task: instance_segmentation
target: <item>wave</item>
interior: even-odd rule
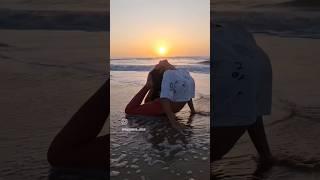
[[[60,11],[28,10],[18,10],[0,9],[0,29],[29,29],[33,30],[37,29],[54,30],[69,30],[92,31],[105,31],[109,30],[109,16],[107,11]]]
[[[318,10],[320,6],[320,1],[316,0],[293,0],[291,1],[283,2],[276,5],[286,7],[291,7],[304,8],[304,10],[316,10],[316,9]]]
[[[152,67],[153,69],[154,65],[117,65],[111,64],[111,71],[139,71],[144,72],[152,70]],[[188,70],[189,72],[200,73],[209,74],[210,72],[210,68],[209,66],[199,65],[176,65],[177,68],[180,68]]]
[[[261,11],[223,11],[216,11],[212,14],[215,18],[214,19],[215,23],[233,23],[240,24],[244,25],[247,29],[253,33],[263,33],[285,37],[296,37],[311,38],[320,39],[320,24],[317,22],[320,22],[320,13],[310,13],[306,12],[302,13],[285,12]]]

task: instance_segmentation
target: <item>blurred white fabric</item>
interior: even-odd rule
[[[164,73],[162,82],[161,87],[161,91],[160,98],[165,98],[169,99],[174,102],[186,102],[190,100],[191,98],[195,97],[195,84],[193,79],[188,71],[183,69],[177,69],[173,70],[168,70]]]
[[[214,127],[235,126],[246,126],[254,123],[258,115],[259,116],[266,115],[271,113],[272,87],[272,71],[270,61],[268,57],[260,47],[258,47],[252,35],[241,26],[227,24],[229,25],[222,25],[214,28],[213,40],[214,42],[211,48],[213,48],[212,54],[213,66],[211,66],[212,80],[212,87],[213,109],[212,124]]]

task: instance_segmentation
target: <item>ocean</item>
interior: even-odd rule
[[[99,32],[108,31],[109,29],[109,10],[108,1],[102,0],[89,1],[81,0],[77,1],[73,0],[65,0],[67,1],[59,0],[2,0],[0,3],[0,29],[9,29],[32,30],[54,30],[77,31]]]
[[[253,33],[260,33],[280,36],[285,37],[290,37],[313,38],[320,39],[320,5],[319,1],[315,0],[250,0],[211,0],[211,12],[212,20],[218,23],[236,23],[244,25]]]
[[[116,59],[111,59],[110,66],[111,64],[111,71],[130,71],[145,72],[149,72],[160,59],[158,58],[120,58]],[[167,58],[171,61],[169,62],[173,64],[178,68],[182,68],[187,70],[190,72],[204,74],[210,74],[210,59],[207,57],[175,57],[173,58]]]

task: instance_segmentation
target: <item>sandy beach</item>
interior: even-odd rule
[[[0,90],[1,97],[0,98],[1,116],[0,137],[1,141],[0,150],[0,179],[47,179],[49,167],[46,158],[46,152],[49,144],[53,138],[74,113],[102,84],[108,75],[108,71],[105,58],[107,53],[106,41],[108,41],[106,32],[57,31],[37,30],[0,30],[0,81],[2,84]]]
[[[258,45],[267,53],[271,60],[273,71],[273,94],[272,115],[265,118],[264,122],[266,126],[267,135],[271,148],[273,154],[278,161],[272,169],[268,172],[255,174],[257,166],[256,160],[257,156],[254,148],[247,134],[240,139],[228,155],[222,160],[214,163],[214,173],[218,179],[249,179],[254,177],[264,179],[301,179],[312,180],[320,178],[320,147],[317,138],[320,134],[318,129],[320,116],[320,88],[318,79],[320,66],[319,61],[320,53],[319,49],[320,45],[320,39],[302,38],[293,38],[274,36],[263,34],[256,34],[254,35]]]

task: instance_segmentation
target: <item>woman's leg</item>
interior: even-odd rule
[[[149,89],[146,85],[144,86],[140,89],[140,90],[131,100],[127,105],[125,109],[125,112],[128,114],[132,114],[136,113],[136,109],[139,108],[142,103],[143,100],[146,95],[150,89],[150,87]]]
[[[247,127],[217,127],[211,129],[211,162],[218,160],[220,160],[223,156],[229,152],[241,136],[244,134],[247,129]]]
[[[80,109],[75,113],[71,119],[57,135],[54,139],[50,146],[47,154],[49,163],[53,166],[66,167],[102,168],[107,168],[109,159],[108,157],[109,151],[109,135],[97,137],[109,115],[110,108],[109,95],[109,79]]]
[[[128,104],[125,109],[125,113],[129,115],[138,115],[153,116],[157,116],[162,115],[165,113],[163,112],[161,104],[160,99],[155,99],[157,100],[150,101],[144,104],[142,104],[144,98],[148,92],[150,88],[149,88],[146,86],[144,86],[132,99]]]
[[[262,161],[270,161],[272,157],[271,153],[266,136],[264,127],[263,122],[262,116],[258,116],[260,117],[257,117],[256,123],[250,126],[249,127],[248,129],[249,135],[255,147],[259,154]]]

